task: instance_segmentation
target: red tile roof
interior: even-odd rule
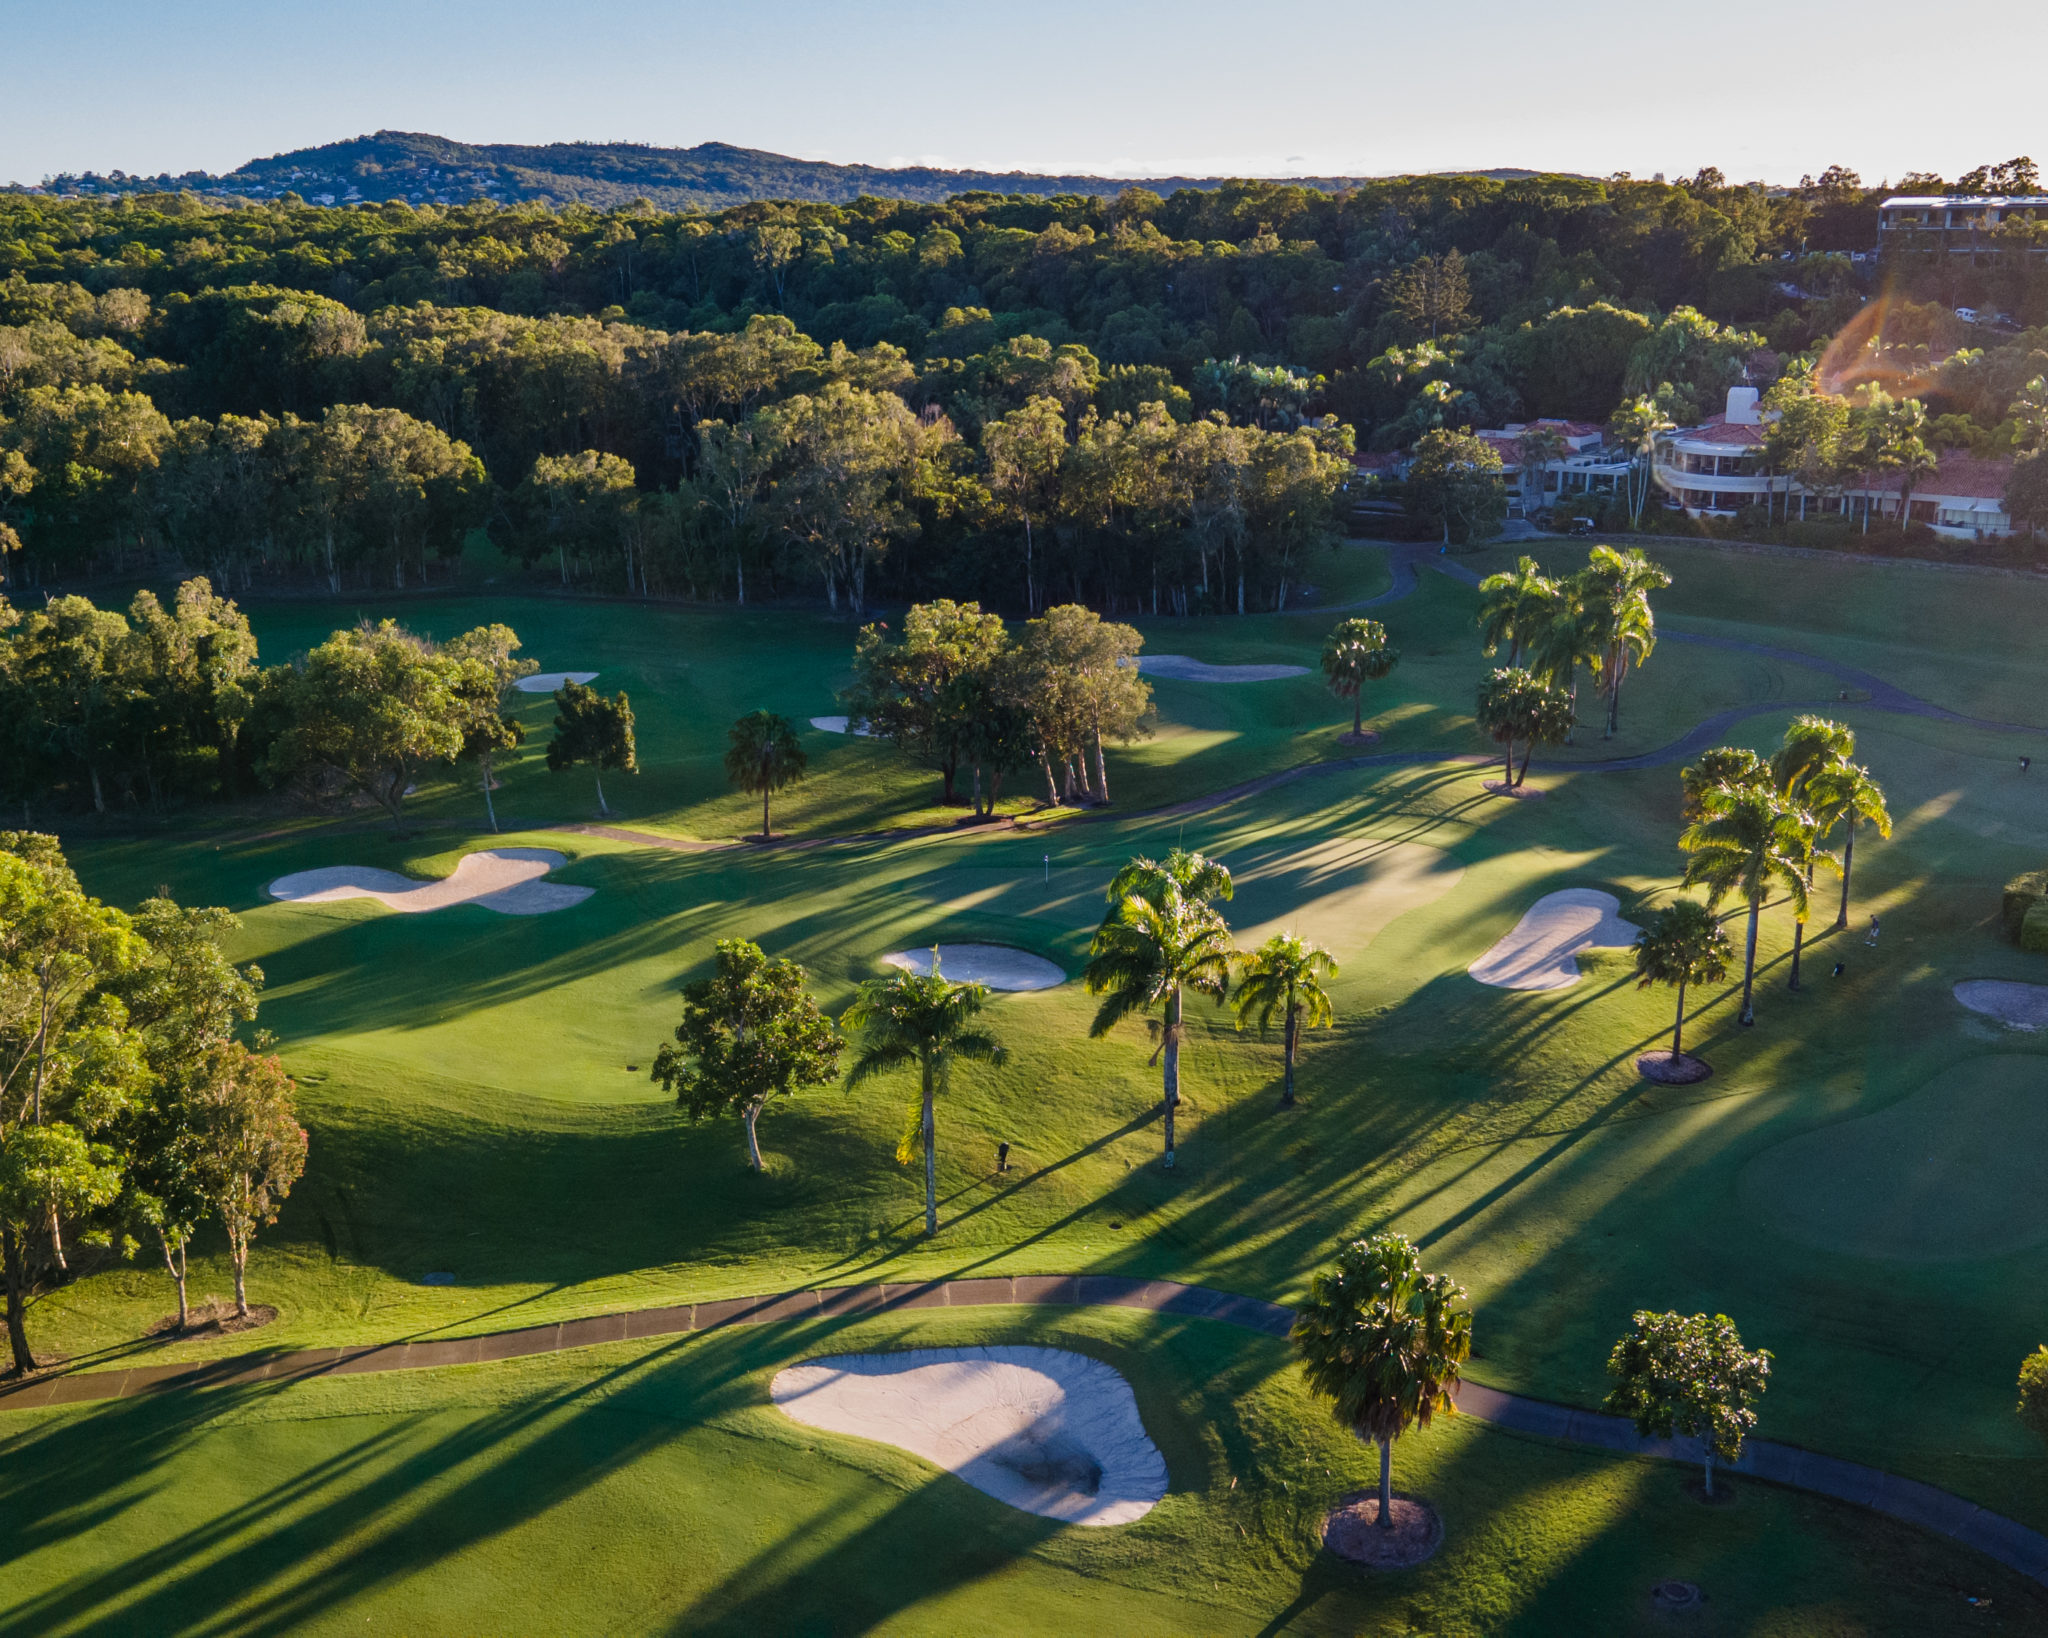
[[[1916,498],[1948,497],[2002,500],[2012,465],[2011,460],[1975,457],[1955,451],[1941,456],[1938,470],[1923,480],[1914,491]]]
[[[1678,430],[1675,437],[1683,441],[1743,447],[1761,447],[1763,440],[1763,429],[1760,425],[1728,424],[1724,414],[1716,414],[1708,417],[1699,425]]]

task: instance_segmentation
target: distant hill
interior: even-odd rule
[[[615,207],[642,197],[662,209],[719,209],[755,200],[846,202],[865,195],[934,203],[964,193],[1112,195],[1133,185],[1167,195],[1179,188],[1213,189],[1226,178],[1168,177],[1144,179],[831,164],[710,142],[682,150],[629,144],[470,145],[427,134],[384,132],[256,160],[224,175],[196,172],[181,175],[67,174],[46,180],[50,192],[96,194],[183,190],[220,197],[269,199],[291,191],[312,202],[334,204],[393,199],[458,203],[480,198]],[[1328,191],[1358,184],[1363,177],[1284,178],[1286,182]],[[1477,173],[1503,179],[1541,174],[1523,169]]]

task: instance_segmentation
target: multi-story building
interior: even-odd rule
[[[1953,255],[1995,256],[2021,242],[2033,254],[2048,256],[2048,195],[2019,196],[1893,196],[1879,206],[1879,246],[1881,251],[1943,251]],[[2040,223],[2045,232],[2020,236],[2011,231],[2014,224]]]
[[[1475,436],[1492,448],[1502,461],[1510,516],[1527,516],[1580,495],[1613,493],[1622,487],[1630,466],[1630,453],[1610,443],[1605,429],[1597,424],[1558,419],[1540,419],[1477,432]],[[1547,461],[1529,462],[1530,435],[1552,435],[1556,457]]]
[[[1695,516],[1730,516],[1747,507],[1770,504],[1798,518],[1845,514],[1857,519],[1897,519],[1900,499],[1898,481],[1879,473],[1861,474],[1841,489],[1812,492],[1790,475],[1768,473],[1764,464],[1765,420],[1755,387],[1731,388],[1725,411],[1698,424],[1659,435],[1654,453],[1654,477],[1673,503]],[[1909,517],[1952,539],[2003,538],[2014,531],[2002,500],[2012,463],[1951,452],[1942,455],[1937,469],[1913,487]]]

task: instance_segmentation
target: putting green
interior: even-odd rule
[[[1763,1153],[1745,1167],[1738,1182],[1742,1199],[1782,1233],[1814,1248],[1892,1260],[1926,1262],[1992,1257],[2025,1250],[2048,1240],[2048,1196],[2039,1185],[2048,1164],[2048,1094],[2038,1057],[1996,1056],[1957,1064],[1899,1103],[1877,1113],[1800,1135]]]
[[[1277,932],[1291,931],[1324,945],[1340,958],[1361,952],[1383,928],[1408,911],[1435,902],[1459,883],[1464,867],[1439,848],[1370,837],[1343,837],[1310,843],[1284,842],[1228,851],[1221,856],[1234,874],[1235,898],[1223,907],[1240,944],[1248,948]],[[1061,931],[1085,933],[1099,924],[1110,865],[1045,868],[972,866],[941,871],[906,885],[951,915],[979,914],[1027,919]]]

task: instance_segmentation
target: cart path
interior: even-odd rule
[[[203,1388],[278,1388],[316,1378],[488,1363],[594,1345],[706,1332],[732,1326],[838,1319],[924,1308],[1117,1306],[1227,1324],[1274,1337],[1287,1337],[1295,1314],[1283,1305],[1180,1282],[1101,1275],[1019,1276],[814,1288],[780,1294],[642,1309],[463,1338],[247,1354],[207,1363],[43,1374],[24,1382],[0,1382],[0,1410],[68,1406]],[[1750,1440],[1733,1471],[1858,1505],[1952,1538],[2048,1585],[2048,1536],[1939,1488],[1776,1441]],[[1629,1455],[1681,1462],[1701,1461],[1698,1440],[1643,1438],[1626,1418],[1561,1405],[1466,1382],[1457,1396],[1459,1409],[1501,1428]]]

